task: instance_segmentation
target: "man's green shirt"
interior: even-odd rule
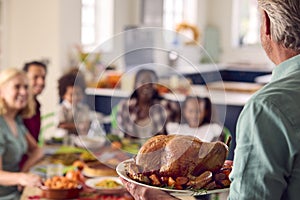
[[[239,118],[237,125],[237,136],[236,140],[237,144],[235,151],[234,163],[234,167],[230,177],[232,181],[230,189],[230,199],[239,200],[249,199],[269,200],[284,199],[295,200],[300,198],[300,54],[282,63],[274,68],[271,81],[253,96],[245,106]]]

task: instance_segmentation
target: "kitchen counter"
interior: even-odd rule
[[[223,85],[221,82],[213,83],[208,91],[205,86],[201,85],[195,85],[191,86],[191,94],[201,96],[209,96],[213,104],[229,105],[242,106],[249,100],[254,92],[260,88],[260,85],[252,83],[228,82],[223,82]],[[85,92],[89,96],[101,96],[116,99],[128,98],[130,96],[131,92],[118,89],[87,88]],[[172,94],[168,93],[164,95],[167,99],[183,101],[186,95],[180,94]]]
[[[266,84],[270,82],[271,80],[272,74],[268,74],[268,75],[259,76],[255,78],[255,82],[263,84]]]
[[[187,74],[200,73],[216,71],[229,70],[237,71],[254,72],[272,72],[273,67],[268,65],[268,64],[263,65],[261,64],[256,64],[236,63],[211,63],[213,64],[208,64],[192,65],[186,66],[174,67],[174,70],[183,74]]]
[[[199,65],[191,65],[187,66],[175,67],[174,70],[179,73],[185,75],[198,73],[204,73],[216,71],[224,70],[228,67],[226,65],[220,64],[203,64]]]

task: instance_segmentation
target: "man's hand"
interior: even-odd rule
[[[128,191],[136,200],[163,200],[161,199],[168,200],[176,200],[178,199],[174,197],[163,191],[157,189],[153,189],[141,186],[127,181],[121,178],[121,180]]]

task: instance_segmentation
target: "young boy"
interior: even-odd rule
[[[84,80],[81,76],[77,76],[77,75],[73,73],[69,73],[64,75],[60,78],[58,82],[59,96],[62,101],[60,105],[56,114],[57,120],[57,128],[65,130],[65,133],[72,134],[87,134],[91,122],[90,115],[90,111],[89,107],[82,102],[84,96],[85,84]]]

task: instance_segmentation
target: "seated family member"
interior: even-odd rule
[[[29,132],[30,132],[35,139],[37,141],[38,141],[41,125],[41,119],[40,104],[37,98],[37,96],[41,94],[43,91],[45,87],[45,81],[47,70],[47,68],[45,64],[41,62],[37,61],[33,61],[31,62],[25,63],[23,69],[26,73],[28,77],[32,93],[36,104],[35,115],[29,118],[24,119],[24,123]]]
[[[188,96],[185,100],[183,104],[183,113],[182,111],[184,123],[183,124],[175,123],[171,123],[171,122],[167,124],[167,130],[168,134],[192,135],[204,141],[210,142],[219,140],[223,140],[223,134],[222,127],[218,124],[212,122],[212,105],[210,99],[206,97],[202,98],[194,96]]]
[[[89,129],[91,120],[90,119],[90,111],[89,106],[81,102],[84,96],[85,87],[85,83],[83,79],[79,76],[73,73],[67,73],[60,78],[58,82],[59,95],[62,100],[56,113],[57,128],[64,131],[58,131],[58,135],[55,137],[62,137],[66,134],[87,134]]]
[[[23,123],[22,117],[31,117],[34,113],[35,107],[32,95],[29,91],[29,82],[25,72],[11,68],[2,71],[0,74],[0,199],[11,200],[16,200],[20,198],[18,187],[23,186],[37,186],[41,185],[41,179],[39,176],[27,173],[30,167],[38,161],[43,156],[42,151],[38,146],[35,140],[25,127]],[[28,154],[28,158],[20,170],[19,164],[24,154]]]
[[[43,91],[45,87],[45,80],[47,71],[47,67],[44,63],[37,61],[32,61],[24,64],[23,71],[25,71],[27,75],[31,89],[32,94],[36,105],[35,106],[35,114],[32,116],[28,118],[23,119],[25,126],[29,132],[37,142],[39,142],[39,138],[41,126],[41,107],[40,103],[37,98]],[[22,167],[26,160],[28,155],[24,155],[22,160],[20,164],[20,167]]]
[[[124,135],[124,137],[139,139],[145,139],[158,134],[166,134],[165,125],[168,121],[179,121],[181,115],[177,114],[179,105],[177,103],[168,101],[164,99],[159,95],[157,90],[156,85],[158,81],[158,77],[154,71],[147,69],[142,69],[137,72],[135,78],[134,91],[130,98],[122,101],[119,103],[117,113],[117,126]]]

